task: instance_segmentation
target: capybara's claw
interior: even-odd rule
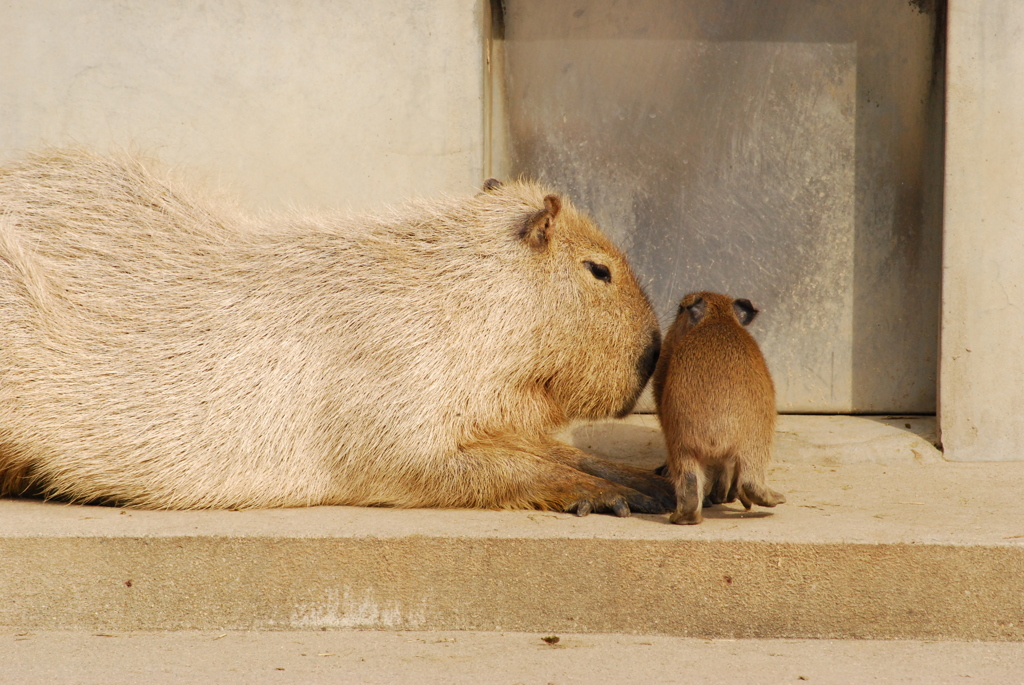
[[[574,498],[564,503],[562,510],[567,512],[574,513],[578,516],[585,516],[591,513],[609,513],[621,517],[628,517],[632,512],[650,514],[666,513],[666,510],[658,500],[627,488],[613,485],[608,489],[579,492]]]

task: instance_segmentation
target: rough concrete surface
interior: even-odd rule
[[[709,640],[643,635],[605,635],[561,634],[553,646],[543,642],[544,633],[344,631],[251,633],[239,632],[117,633],[113,632],[0,632],[4,683],[90,684],[159,683],[365,683],[369,684],[434,683],[552,684],[595,683],[750,683],[844,683],[917,683],[930,685],[974,683],[1021,683],[1024,664],[1024,645],[1017,643],[936,643],[901,641]]]
[[[791,417],[780,421],[779,461],[771,473],[771,484],[790,498],[784,506],[745,512],[736,504],[710,510],[701,526],[671,526],[665,516],[576,516],[547,512],[400,510],[335,507],[258,511],[159,512],[0,499],[0,625],[27,630],[272,630],[361,628],[414,630],[557,631],[579,633],[628,633],[715,638],[859,638],[1024,640],[1024,464],[947,463],[928,442],[931,418]],[[663,457],[651,416],[614,424],[579,427],[568,432],[575,442],[596,452],[655,467]],[[822,463],[807,463],[808,450],[820,450]]]
[[[1021,228],[1024,223],[1024,129],[1024,93],[1019,86],[1024,80],[1024,4],[1018,0],[949,0],[948,11],[946,127],[940,391],[942,431],[950,460],[1024,460],[1024,414],[1019,409],[1024,401],[1024,356],[1021,352],[1024,336],[1024,261],[1021,257]]]

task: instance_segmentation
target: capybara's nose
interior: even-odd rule
[[[645,350],[638,367],[638,372],[644,381],[650,378],[654,371],[658,361],[660,354],[662,338],[659,329],[653,329],[651,336],[651,342]]]

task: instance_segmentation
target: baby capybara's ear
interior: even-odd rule
[[[759,311],[748,299],[738,299],[733,302],[732,306],[738,320],[744,326],[749,325],[755,318]]]
[[[704,318],[706,313],[706,302],[703,297],[698,297],[695,301],[686,308],[689,312],[690,322],[691,326],[695,326],[701,322]]]

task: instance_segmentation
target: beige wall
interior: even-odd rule
[[[949,0],[947,124],[943,296],[940,391],[941,432],[946,457],[955,460],[1024,460],[1024,3],[1019,0]]]
[[[484,1],[476,0],[361,2],[357,0],[261,0],[197,2],[70,0],[16,0],[0,4],[0,26],[5,27],[0,45],[0,161],[43,144],[62,145],[75,142],[98,148],[134,145],[169,162],[197,169],[211,182],[231,186],[252,206],[278,206],[289,202],[310,206],[371,207],[413,195],[471,191],[484,177]]]

